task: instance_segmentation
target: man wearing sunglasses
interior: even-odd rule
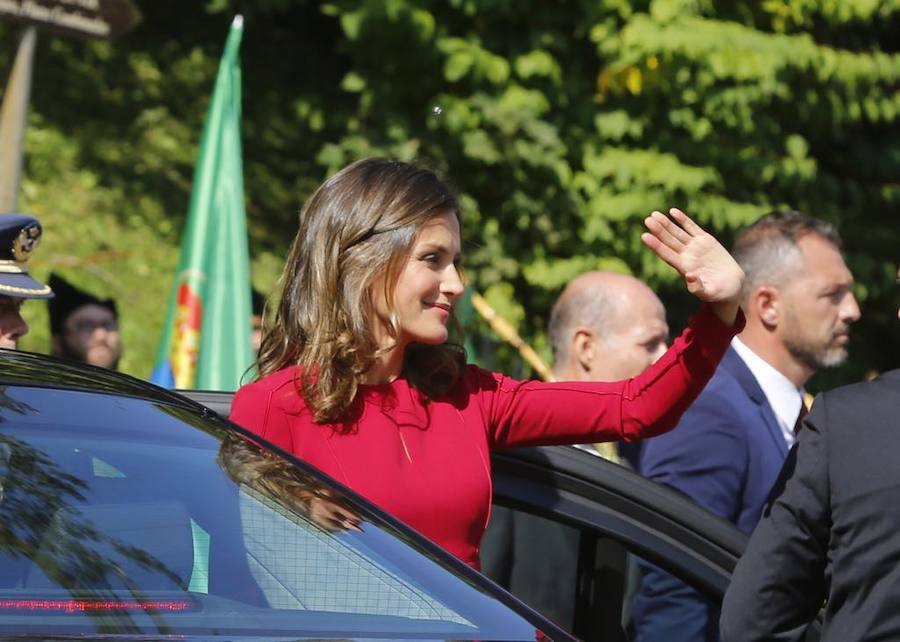
[[[117,308],[113,299],[100,299],[73,285],[57,274],[52,274],[48,282],[56,295],[49,305],[52,354],[109,369],[117,369],[122,351],[119,332]]]

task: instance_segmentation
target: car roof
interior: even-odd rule
[[[161,388],[141,379],[115,371],[93,366],[80,362],[24,351],[0,349],[0,385],[18,385],[67,389],[143,398],[150,401],[175,405],[196,410],[202,410],[203,406],[177,393]]]

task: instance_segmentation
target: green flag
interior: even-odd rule
[[[230,29],[200,143],[187,222],[182,241],[180,258],[168,304],[168,311],[151,382],[168,387],[220,390],[235,390],[252,363],[250,274],[242,173],[241,122],[241,75],[238,55],[243,31],[243,18],[236,16]]]

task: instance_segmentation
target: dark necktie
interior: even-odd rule
[[[798,434],[802,427],[803,420],[808,413],[805,403],[801,402],[801,407],[796,420],[794,427],[794,433],[795,437]]]

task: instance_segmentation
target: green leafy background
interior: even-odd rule
[[[325,176],[360,156],[383,154],[423,162],[447,175],[463,195],[465,260],[469,282],[546,357],[545,324],[553,300],[566,280],[585,269],[610,268],[645,277],[666,302],[672,327],[678,329],[696,307],[671,270],[640,246],[641,219],[651,210],[678,205],[729,244],[735,229],[774,207],[798,208],[839,224],[865,316],[854,332],[848,365],[816,375],[813,391],[899,365],[900,329],[896,321],[900,183],[899,2],[867,0],[658,1],[406,0],[308,2],[300,0],[216,0],[209,2],[139,1],[144,20],[136,29],[112,43],[39,35],[20,209],[38,214],[47,230],[32,270],[41,277],[56,269],[77,283],[120,302],[125,353],[123,370],[144,377],[151,369],[187,206],[199,135],[228,26],[235,12],[246,16],[243,49],[245,175],[254,284],[263,291],[272,290],[303,200]],[[527,369],[509,347],[497,343],[474,318],[467,325],[481,363],[527,377]],[[25,310],[34,330],[21,342],[24,349],[47,351],[49,343],[45,307],[33,302]],[[2,61],[9,68],[18,38],[17,26],[1,23]]]

